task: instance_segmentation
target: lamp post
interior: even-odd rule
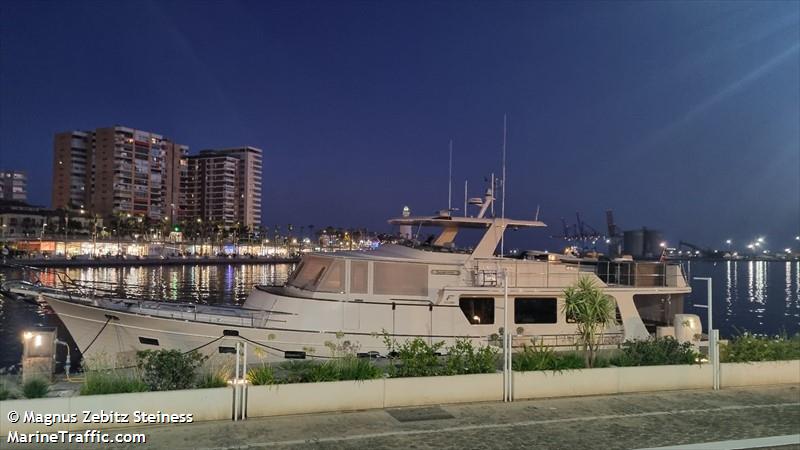
[[[719,357],[717,349],[717,343],[718,331],[713,329],[713,314],[712,291],[712,278],[708,277],[694,277],[695,280],[707,282],[707,305],[694,305],[695,307],[706,308],[708,312],[707,319],[707,325],[709,345],[709,360],[712,364],[713,384],[713,389],[718,390],[719,388]]]

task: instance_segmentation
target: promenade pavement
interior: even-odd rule
[[[101,448],[226,449],[288,448],[313,449],[420,449],[431,448],[454,449],[634,449],[664,447],[689,448],[691,444],[701,444],[697,448],[767,448],[800,450],[800,385],[664,392],[490,403],[464,404],[248,419],[241,422],[224,421],[130,429],[124,431],[147,433],[147,445],[105,446]],[[38,448],[66,448],[47,445]],[[724,441],[741,441],[737,445]]]

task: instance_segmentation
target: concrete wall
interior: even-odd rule
[[[637,392],[648,392],[666,390],[712,388],[712,369],[710,365],[670,365],[664,366],[620,367],[576,370],[570,370],[559,372],[547,371],[513,372],[513,390],[515,399],[528,399],[567,396],[598,395]]]
[[[363,381],[349,381],[291,384],[270,386],[248,386],[247,416],[252,417],[382,408],[487,401],[501,401],[503,396],[502,373],[452,376],[382,379]]]
[[[393,407],[427,405],[470,402],[493,401],[503,401],[503,376],[501,372],[493,374],[480,374],[439,377],[391,378],[386,380],[384,407]]]
[[[790,360],[788,361],[773,361],[742,363],[722,363],[720,369],[720,388],[729,387],[780,384],[800,384],[800,360]]]
[[[148,414],[160,412],[171,414],[192,414],[194,422],[213,420],[231,419],[233,407],[233,389],[223,388],[134,393],[35,399],[0,401],[0,436],[11,430],[26,433],[38,431],[51,432],[65,430],[106,429],[147,425],[142,423],[134,423],[133,411],[140,411]],[[76,414],[78,423],[60,423],[49,426],[38,423],[25,423],[22,419],[26,411],[42,414]],[[113,411],[129,415],[127,423],[84,423],[84,410],[96,413]],[[18,423],[10,423],[8,416],[9,411],[16,411],[20,416]]]
[[[382,408],[384,404],[384,379],[361,381],[347,381],[289,384],[266,386],[247,386],[247,417],[269,416],[334,411],[343,411]]]

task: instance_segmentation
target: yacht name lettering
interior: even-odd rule
[[[460,275],[460,270],[449,270],[433,269],[435,270],[431,270],[431,274],[436,275]]]

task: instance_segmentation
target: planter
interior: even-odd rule
[[[64,430],[72,431],[91,429],[106,429],[148,425],[148,423],[134,422],[134,411],[140,411],[147,414],[162,412],[168,414],[192,414],[192,422],[231,419],[233,406],[233,389],[226,387],[220,388],[131,393],[36,399],[13,400],[0,402],[0,410],[3,414],[0,418],[0,433],[6,433],[11,430],[22,432],[52,432]],[[7,413],[13,410],[22,415],[27,411],[42,414],[75,414],[77,419],[76,423],[58,423],[50,426],[40,423],[26,423],[22,420],[16,423],[9,423]],[[84,423],[84,410],[96,414],[114,412],[126,414],[128,422],[96,423]]]
[[[772,361],[737,363],[724,363],[720,364],[720,386],[723,388],[727,387],[782,384],[800,384],[800,360],[789,360],[787,361]]]
[[[384,379],[360,381],[346,381],[288,384],[264,386],[247,386],[247,417],[256,417],[323,412],[383,408]]]
[[[501,372],[492,374],[481,374],[429,377],[394,378],[386,379],[384,407],[395,407],[491,401],[503,401],[503,376]]]
[[[650,392],[668,390],[712,388],[712,369],[710,365],[666,365],[661,366],[620,367],[570,370],[559,372],[547,371],[513,372],[513,390],[515,399],[525,399],[570,396],[601,395],[636,392]]]
[[[598,368],[596,369],[589,369],[569,370],[560,372],[544,371],[513,372],[513,394],[515,399],[529,399],[568,396],[577,396],[611,394],[618,392],[619,380],[618,368]]]

